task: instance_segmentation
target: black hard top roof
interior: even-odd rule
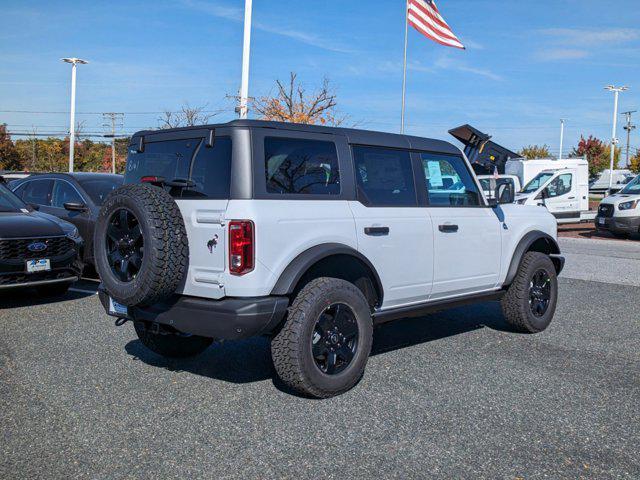
[[[258,128],[293,131],[342,136],[347,137],[349,143],[365,145],[384,146],[396,148],[408,148],[454,154],[459,154],[460,150],[452,144],[441,140],[405,135],[351,128],[333,127],[258,120],[234,120],[226,123],[205,125],[172,129],[139,131],[132,136],[132,146],[134,143],[133,138],[158,134],[167,134],[191,130],[206,130],[231,127]]]
[[[122,178],[123,176],[119,174],[106,173],[98,172],[53,172],[45,173],[33,172],[30,176],[19,180],[25,180],[28,178],[39,177],[62,178],[66,177],[70,177],[79,181],[82,180],[93,180],[102,179],[110,177],[117,178]]]

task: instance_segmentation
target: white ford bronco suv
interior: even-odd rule
[[[556,220],[545,208],[512,204],[514,192],[501,187],[494,200],[487,201],[466,157],[458,148],[444,141],[369,131],[246,120],[225,124],[136,133],[130,143],[124,186],[111,193],[102,206],[94,235],[96,266],[101,278],[100,299],[107,313],[118,318],[117,325],[132,320],[140,341],[153,352],[168,357],[187,357],[203,352],[214,340],[269,336],[275,371],[287,385],[308,396],[329,397],[347,391],[362,378],[372,344],[373,327],[382,323],[467,303],[501,299],[506,321],[520,332],[540,332],[549,325],[557,305],[557,277],[564,264],[556,239]]]

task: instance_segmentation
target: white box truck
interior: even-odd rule
[[[546,159],[539,159],[527,160],[523,159],[509,160],[505,167],[505,173],[518,176],[524,186],[520,193],[516,196],[516,203],[524,205],[534,205],[545,206],[556,218],[559,223],[569,223],[594,220],[597,212],[589,210],[589,182],[588,163],[585,158],[560,160]]]

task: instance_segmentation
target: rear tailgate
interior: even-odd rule
[[[189,267],[187,276],[181,291],[178,292],[186,295],[218,299],[225,296],[223,276],[227,263],[226,259],[227,255],[226,248],[227,242],[226,233],[225,216],[228,200],[201,200],[197,201],[183,200],[176,200],[183,216],[189,242]]]

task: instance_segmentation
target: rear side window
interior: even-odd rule
[[[22,194],[22,198],[24,202],[31,204],[50,206],[53,182],[52,180],[46,180],[34,180],[27,182],[27,183]]]
[[[194,184],[188,188],[172,191],[172,195],[182,198],[197,198],[224,199],[229,198],[232,149],[230,137],[216,137],[212,147],[207,147],[203,139],[189,139],[147,143],[142,153],[131,152],[128,158],[125,179],[125,183],[139,183],[143,177],[152,176],[163,177],[166,181],[179,180],[191,180]]]
[[[275,137],[266,137],[265,142],[265,168],[266,188],[268,193],[285,194],[340,195],[340,174],[336,147],[334,142]]]
[[[354,146],[353,151],[357,180],[360,192],[365,198],[367,204],[371,206],[417,206],[415,186],[410,151],[389,149],[374,147]]]

